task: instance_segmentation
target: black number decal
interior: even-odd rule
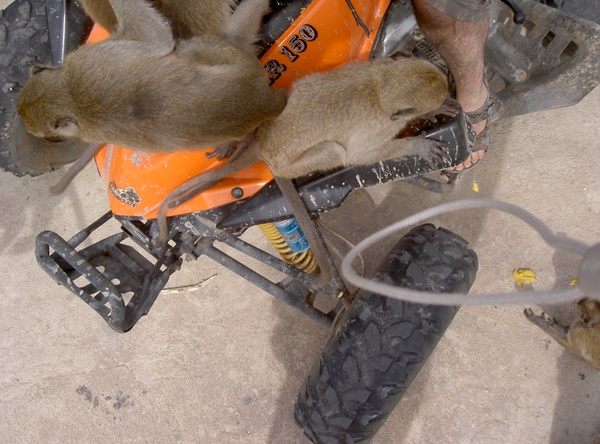
[[[307,48],[307,44],[306,41],[300,38],[296,35],[293,35],[288,41],[292,49],[295,53],[300,53],[304,52]]]
[[[298,32],[300,35],[292,35],[287,42],[290,46],[281,46],[279,50],[280,53],[288,58],[291,63],[295,62],[298,58],[299,54],[307,50],[308,46],[307,42],[311,42],[317,39],[318,35],[317,30],[311,25],[306,24],[301,26]],[[270,84],[272,85],[276,80],[280,78],[283,73],[288,68],[283,64],[275,60],[270,60],[265,66],[270,78]]]
[[[301,26],[299,33],[302,38],[307,41],[314,41],[318,36],[318,34],[315,28],[310,25],[306,24]]]
[[[298,55],[293,53],[288,47],[284,46],[283,45],[280,49],[280,53],[288,57],[290,61],[290,62],[294,62],[299,56]]]
[[[265,66],[270,78],[270,85],[272,85],[282,74],[287,68],[286,66],[280,63],[276,60],[270,60]]]

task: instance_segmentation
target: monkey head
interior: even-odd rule
[[[42,138],[63,140],[77,138],[78,134],[78,122],[73,113],[73,101],[70,95],[64,73],[61,68],[43,67],[34,67],[28,80],[24,86],[19,97],[18,110],[27,131],[35,136]]]
[[[577,302],[577,304],[581,312],[581,316],[580,319],[581,325],[587,328],[591,328],[600,327],[600,303],[593,299],[584,299]]]
[[[448,94],[448,85],[446,76],[434,65],[426,61],[415,58],[397,60],[390,60],[383,68],[378,76],[379,87],[378,92],[379,103],[385,113],[392,116],[392,120],[405,119],[409,120],[424,115],[441,106]]]

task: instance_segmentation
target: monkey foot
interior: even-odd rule
[[[569,327],[563,326],[557,323],[555,319],[549,316],[543,311],[540,315],[536,315],[531,308],[524,308],[524,314],[527,318],[530,321],[539,327],[546,331],[553,331],[561,335],[566,335],[568,331]]]

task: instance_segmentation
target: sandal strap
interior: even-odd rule
[[[502,107],[500,100],[494,95],[488,93],[486,100],[482,106],[478,109],[474,111],[466,112],[466,114],[469,118],[473,124],[481,122],[485,120],[487,121],[492,120],[497,116]]]

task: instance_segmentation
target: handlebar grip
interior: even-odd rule
[[[515,24],[519,24],[519,25],[524,23],[526,19],[526,16],[524,12],[511,0],[500,0],[504,3],[512,10],[513,14],[513,21]]]

